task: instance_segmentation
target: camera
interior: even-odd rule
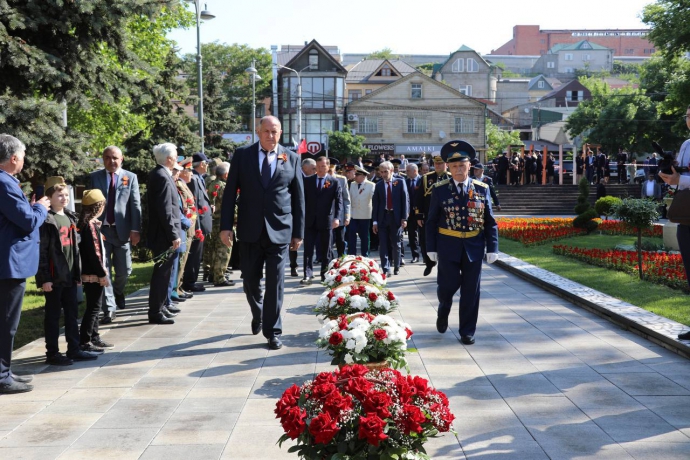
[[[658,143],[653,141],[652,144],[654,151],[661,157],[657,164],[658,171],[665,174],[673,174],[672,167],[679,173],[688,172],[688,167],[684,167],[675,165],[675,158],[673,153],[671,152],[664,151],[662,147]]]

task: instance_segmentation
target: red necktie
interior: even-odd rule
[[[387,196],[387,210],[392,211],[393,209],[392,190],[391,183],[389,182],[386,184],[388,185]]]

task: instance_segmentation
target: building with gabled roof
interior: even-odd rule
[[[462,45],[459,49],[451,53],[445,62],[433,65],[432,78],[438,81],[442,81],[452,88],[468,96],[485,99],[495,102],[497,89],[496,85],[501,76],[501,69],[489,63],[472,48]]]
[[[588,70],[594,72],[600,72],[604,71],[609,72],[613,69],[613,49],[602,46],[587,40],[582,40],[576,43],[559,44],[552,47],[547,54],[542,55],[537,61],[532,69],[533,73],[540,73],[548,76],[573,77],[576,70]]]
[[[348,72],[346,80],[346,99],[349,101],[355,100],[374,91],[379,88],[395,81],[409,74],[417,71],[415,68],[404,61],[397,59],[366,59],[357,63],[346,66]]]

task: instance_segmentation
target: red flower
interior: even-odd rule
[[[337,275],[335,278],[336,282],[340,282],[342,281],[342,277],[341,275]]]
[[[408,328],[405,328],[406,334],[407,334],[406,339],[408,339],[413,335],[413,331]]]
[[[422,423],[426,422],[426,417],[419,407],[407,403],[403,408],[402,414],[400,415],[399,419],[403,427],[405,434],[408,434],[412,432],[421,433],[423,430]]]
[[[338,377],[342,380],[346,380],[358,377],[362,377],[368,373],[368,369],[364,366],[360,364],[352,364],[344,367],[338,371]],[[346,317],[343,314],[342,317]]]
[[[370,381],[363,377],[355,377],[348,380],[345,384],[344,390],[356,397],[357,399],[362,400],[366,394],[372,387],[373,385]]]
[[[335,385],[329,382],[321,384],[312,386],[312,393],[309,399],[315,399],[320,401],[324,401],[328,398],[330,394],[337,391]]]
[[[339,332],[335,332],[330,336],[329,340],[329,344],[336,346],[343,342],[343,337],[341,333]]]
[[[395,297],[391,290],[387,292],[387,297],[389,301],[391,301],[395,300]]]
[[[369,280],[370,280],[368,276],[362,276],[361,279],[361,281],[365,282],[369,282]]]
[[[359,429],[359,439],[365,439],[370,444],[374,446],[378,446],[380,442],[388,438],[388,436],[383,432],[386,422],[374,414],[368,414],[368,417],[360,416]]]
[[[348,395],[344,396],[337,391],[330,394],[324,402],[323,409],[332,415],[331,416],[337,419],[339,416],[341,411],[345,411],[351,409],[353,406],[352,398]]]
[[[212,195],[214,198],[218,196],[218,192],[214,191],[213,193],[212,191]]]
[[[354,296],[359,295],[360,291],[356,288],[353,288],[349,293],[350,296]]]
[[[371,390],[366,396],[362,402],[363,407],[366,412],[374,414],[382,418],[387,418],[392,416],[388,409],[392,404],[392,399],[386,392]]]
[[[340,267],[340,262],[338,261],[336,261],[333,266],[333,267],[337,269],[338,268]]]
[[[332,289],[327,295],[328,298],[331,299],[335,296],[335,293]]]
[[[370,301],[375,302],[377,300],[378,296],[375,292],[370,292],[368,296]]]
[[[340,298],[337,299],[337,304],[341,306],[343,306],[345,303],[345,298],[340,297]]]
[[[300,396],[300,388],[294,384],[286,390],[280,400],[277,402],[275,412],[277,417],[283,417],[291,407],[296,407],[298,403]]]
[[[214,187],[217,191],[220,187],[220,186],[219,184],[215,184]]]
[[[314,443],[328,444],[338,432],[339,430],[335,419],[331,417],[330,413],[326,412],[322,412],[312,420],[309,426],[309,431],[314,437]]]
[[[381,276],[384,281],[386,278],[386,274],[384,273],[382,273]]]
[[[292,439],[297,439],[300,435],[305,430],[306,426],[305,420],[307,415],[305,410],[298,407],[291,407],[281,419],[281,425],[288,436]]]
[[[343,276],[347,275],[348,271],[346,269],[342,269],[339,271],[340,275],[344,275]]]
[[[186,203],[192,205],[190,204],[194,204],[194,200],[191,198],[187,198],[186,201]]]
[[[348,325],[348,323],[346,315],[341,315],[339,320],[339,324],[338,325],[340,330],[344,330],[347,329]]]
[[[383,329],[376,329],[374,332],[374,337],[377,338],[375,339],[380,341],[384,340],[388,336],[386,331]]]

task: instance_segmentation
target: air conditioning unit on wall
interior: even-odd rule
[[[358,115],[356,114],[350,114],[347,116],[347,120],[350,121],[358,121]]]

